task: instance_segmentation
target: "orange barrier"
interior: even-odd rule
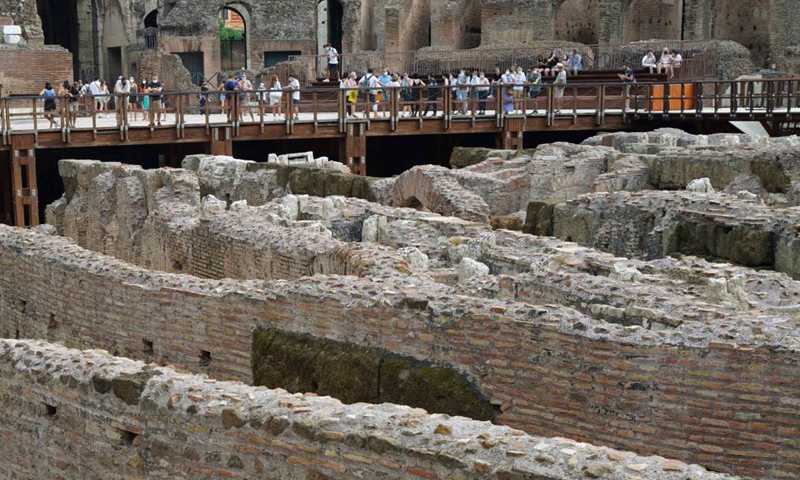
[[[692,110],[696,107],[694,98],[695,88],[694,84],[690,83],[682,84],[669,84],[669,110],[673,111],[678,110]],[[654,85],[652,88],[652,111],[664,111],[665,90],[663,85]],[[683,94],[683,101],[681,99]],[[683,86],[683,92],[681,89]]]

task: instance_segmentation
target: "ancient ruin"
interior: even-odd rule
[[[0,443],[0,475],[30,477],[34,468],[48,478],[119,475],[125,478],[151,478],[169,474],[184,478],[363,478],[642,479],[793,478],[800,470],[797,417],[800,292],[798,257],[798,138],[758,139],[742,135],[694,136],[672,129],[645,133],[602,134],[579,144],[555,143],[529,151],[458,150],[453,157],[454,169],[421,165],[393,179],[351,175],[343,164],[310,155],[270,156],[262,163],[212,155],[186,156],[181,169],[157,169],[88,160],[62,160],[58,165],[67,193],[46,209],[47,224],[32,230],[0,228],[0,338],[0,366],[6,430],[14,441]]]
[[[797,480],[800,476],[800,79],[800,7],[792,0],[0,0],[0,480],[135,480],[156,479],[381,480]],[[646,65],[650,48],[661,58]],[[356,76],[340,84],[339,72]]]

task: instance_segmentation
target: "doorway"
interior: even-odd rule
[[[244,17],[235,9],[228,7],[224,7],[220,10],[219,17],[219,25],[221,70],[229,72],[241,70],[247,68],[247,27]]]
[[[106,49],[107,54],[108,78],[114,81],[122,74],[122,47],[111,47]]]

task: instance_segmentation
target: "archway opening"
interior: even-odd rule
[[[111,1],[107,4],[104,17],[102,43],[106,69],[104,71],[106,77],[113,83],[108,89],[112,89],[117,77],[127,73],[124,70],[125,63],[124,53],[127,43],[121,6],[116,2]]]
[[[158,14],[158,10],[153,10],[149,13],[148,13],[144,20],[144,28],[158,28],[158,24],[157,20]]]
[[[79,70],[79,46],[77,0],[37,0],[37,10],[42,22],[45,45],[59,45],[73,53],[73,71],[77,74]]]
[[[340,52],[341,52],[343,47],[342,42],[342,26],[344,11],[342,3],[338,0],[327,0],[328,4],[328,42]]]
[[[227,6],[221,9],[219,13],[219,24],[220,46],[221,70],[230,72],[247,68],[247,25],[244,17],[239,11]]]

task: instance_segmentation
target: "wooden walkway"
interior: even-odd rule
[[[742,82],[704,81],[680,83],[636,83],[627,88],[620,82],[595,84],[577,83],[565,86],[560,106],[557,86],[543,84],[536,99],[531,98],[529,85],[524,85],[510,111],[504,111],[502,92],[510,86],[497,86],[494,98],[480,98],[479,92],[470,90],[465,106],[451,94],[452,87],[420,88],[405,92],[400,89],[384,89],[387,101],[375,105],[366,91],[361,91],[354,106],[357,118],[348,117],[347,90],[300,89],[299,118],[273,116],[267,92],[234,93],[228,106],[222,104],[220,92],[209,92],[206,108],[200,106],[198,92],[164,92],[165,106],[159,117],[143,119],[143,112],[131,109],[127,103],[119,102],[119,111],[99,112],[91,109],[91,99],[75,103],[79,106],[73,126],[69,126],[69,101],[58,98],[55,111],[45,113],[43,99],[36,97],[0,98],[0,161],[10,161],[12,195],[4,195],[5,201],[13,203],[14,224],[27,226],[39,224],[35,159],[37,149],[117,146],[150,144],[203,143],[211,154],[231,155],[233,142],[266,140],[327,138],[340,140],[343,161],[357,174],[366,174],[366,140],[371,137],[492,133],[497,134],[497,147],[521,150],[525,131],[616,130],[637,127],[657,119],[661,124],[672,122],[696,122],[759,121],[776,134],[781,125],[800,122],[800,79],[774,79]],[[285,113],[292,107],[292,93],[286,90],[279,103]],[[404,116],[404,109],[424,113],[426,106],[431,107],[428,115]],[[45,114],[53,114],[56,125],[51,129]],[[364,111],[379,110],[373,118],[365,118]],[[465,108],[466,114],[452,113]]]

